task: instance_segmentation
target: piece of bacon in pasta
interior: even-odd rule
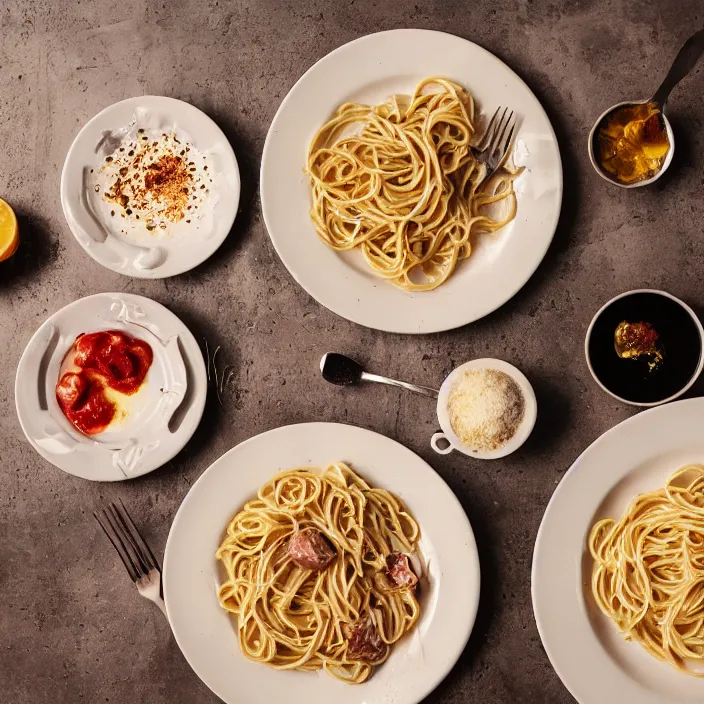
[[[389,554],[386,559],[386,574],[388,578],[395,587],[413,589],[418,582],[418,578],[413,571],[410,565],[408,556],[400,552],[395,551]]]
[[[336,552],[322,533],[314,528],[306,528],[296,532],[289,540],[287,552],[293,562],[301,568],[320,571],[326,568],[335,560]]]
[[[360,660],[370,663],[375,663],[383,659],[386,655],[388,651],[388,647],[382,639],[370,615],[367,615],[352,628],[349,634],[347,653],[347,657],[352,660]]]

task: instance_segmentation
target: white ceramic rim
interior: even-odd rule
[[[242,442],[214,462],[191,487],[173,520],[165,551],[163,577],[165,603],[175,639],[195,673],[226,703],[287,700],[288,704],[324,704],[332,700],[344,704],[384,701],[388,704],[417,704],[445,678],[463,651],[475,622],[480,592],[480,566],[472,528],[458,500],[442,478],[420,457],[392,439],[359,427],[333,423],[307,423],[276,428]],[[393,649],[389,660],[365,683],[356,687],[342,684],[325,673],[281,672],[246,660],[240,652],[233,620],[217,603],[216,588],[221,576],[214,555],[229,520],[277,471],[297,466],[319,466],[343,459],[375,485],[392,490],[404,501],[421,526],[421,551],[431,580],[430,587],[421,593],[427,600],[417,627]]]
[[[106,107],[84,124],[74,139],[66,155],[60,181],[60,197],[65,219],[75,239],[92,259],[106,268],[126,276],[148,279],[166,278],[186,272],[204,262],[220,247],[231,231],[238,211],[241,187],[239,169],[236,157],[228,139],[211,117],[190,103],[166,96],[146,95],[124,99]],[[71,185],[75,180],[75,174],[86,166],[79,158],[78,152],[91,129],[97,124],[110,118],[111,113],[125,109],[134,110],[144,106],[170,113],[189,113],[216,135],[219,147],[226,156],[228,173],[222,177],[224,182],[228,177],[232,182],[232,192],[229,198],[223,198],[216,206],[217,215],[213,215],[215,222],[215,232],[207,238],[198,240],[197,245],[188,249],[188,255],[183,263],[174,265],[169,258],[161,265],[153,269],[143,269],[128,265],[123,268],[115,265],[101,254],[100,244],[91,240],[90,236],[81,234],[81,229],[72,216],[70,199],[76,199],[80,210],[86,210],[87,206],[76,194]],[[191,134],[192,139],[198,144],[198,134]],[[168,249],[168,241],[163,241],[158,244]]]
[[[180,452],[193,435],[203,415],[207,393],[207,380],[205,364],[201,351],[193,335],[179,318],[164,306],[146,297],[124,293],[105,292],[85,297],[72,302],[52,314],[34,333],[27,344],[18,364],[15,381],[15,405],[19,423],[29,443],[47,462],[72,475],[93,481],[124,481],[144,475],[164,465]],[[58,454],[46,451],[30,430],[27,415],[30,410],[24,400],[24,385],[26,378],[34,381],[47,345],[38,341],[51,329],[53,335],[53,320],[100,298],[106,298],[135,305],[147,310],[151,316],[150,323],[157,317],[161,325],[167,327],[169,336],[177,335],[182,363],[185,367],[188,387],[183,402],[189,404],[185,412],[177,408],[174,413],[184,413],[176,432],[170,434],[157,450],[147,453],[141,458],[137,467],[128,474],[115,465],[111,450],[107,447],[86,441],[81,447],[81,452]],[[105,324],[97,320],[95,329],[105,329]]]
[[[276,251],[293,278],[322,305],[338,315],[365,327],[405,334],[422,334],[458,328],[491,313],[512,298],[535,272],[548,249],[557,226],[562,202],[562,168],[557,140],[546,113],[524,81],[490,52],[458,36],[430,30],[397,29],[364,36],[338,48],[317,62],[298,80],[281,104],[271,124],[263,150],[260,183],[262,211],[267,230]],[[513,158],[527,170],[517,181],[519,215],[497,238],[477,238],[473,254],[440,288],[426,292],[405,292],[373,275],[357,252],[334,252],[318,239],[309,216],[309,189],[303,170],[309,140],[340,103],[353,98],[379,102],[391,93],[408,90],[426,75],[448,75],[468,86],[489,116],[499,104],[510,105],[523,114]]]
[[[476,459],[498,459],[511,454],[520,448],[531,434],[537,420],[537,401],[534,390],[526,376],[513,365],[502,360],[490,358],[483,358],[469,361],[457,367],[445,378],[438,393],[437,410],[438,420],[443,432],[434,434],[431,440],[431,447],[440,454],[449,454],[450,448]],[[448,398],[452,387],[457,378],[467,369],[494,369],[506,373],[518,384],[523,394],[525,405],[523,419],[516,433],[504,446],[493,451],[475,451],[461,441],[453,431],[450,421],[448,409]],[[448,449],[442,450],[436,446],[439,439],[445,439],[449,444]]]
[[[704,327],[693,309],[679,298],[665,291],[656,289],[636,289],[619,294],[608,301],[596,312],[589,324],[585,338],[584,349],[587,366],[592,377],[600,387],[604,391],[614,398],[628,405],[640,407],[652,407],[667,403],[678,398],[690,389],[701,373],[704,366]],[[699,333],[700,343],[700,358],[696,369],[688,383],[680,390],[671,396],[659,401],[649,402],[638,402],[625,399],[612,392],[601,381],[594,372],[589,353],[589,344],[593,328],[600,315],[617,300],[633,294],[650,293],[664,296],[679,304],[690,316],[694,322]]]
[[[651,101],[652,97],[647,99],[632,101],[623,101],[616,104],[605,110],[598,118],[595,122],[589,134],[588,141],[588,153],[590,161],[597,174],[610,183],[619,187],[628,189],[640,187],[649,185],[658,180],[669,167],[674,155],[675,147],[674,133],[670,123],[664,111],[661,112],[666,129],[670,147],[663,163],[661,167],[655,175],[648,179],[628,184],[621,183],[608,175],[599,165],[594,154],[593,147],[593,143],[594,135],[598,126],[604,118],[608,114],[620,107],[626,105],[645,104]]]
[[[699,397],[651,408],[631,417],[605,432],[578,457],[557,486],[544,513],[536,538],[531,575],[531,592],[535,619],[544,649],[556,673],[579,704],[693,704],[704,697],[704,680],[685,675],[650,655],[636,643],[626,641],[596,605],[589,602],[589,580],[584,574],[585,564],[592,565],[586,543],[589,531],[594,522],[604,516],[602,505],[618,492],[618,510],[605,513],[616,518],[640,491],[657,489],[676,468],[690,462],[701,462],[704,455],[704,436],[701,431],[701,419],[704,415],[704,398]],[[669,688],[669,697],[661,691]]]

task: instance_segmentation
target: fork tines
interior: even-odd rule
[[[118,504],[112,503],[102,511],[94,512],[94,516],[118,553],[132,580],[136,582],[154,570],[159,571],[159,565],[149,546],[143,538],[121,500]]]
[[[506,108],[499,107],[493,115],[476,149],[481,152],[487,152],[487,157],[499,158],[503,157],[506,153],[512,140],[516,125],[515,112]]]

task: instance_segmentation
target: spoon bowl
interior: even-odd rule
[[[364,382],[371,382],[380,383],[401,388],[426,396],[437,398],[438,390],[367,372],[361,364],[349,357],[340,353],[328,352],[320,359],[320,370],[324,379],[330,383],[341,386],[349,386]]]
[[[623,101],[612,106],[602,113],[595,122],[589,134],[588,143],[588,152],[591,163],[597,173],[610,183],[623,188],[630,189],[649,185],[658,180],[665,172],[671,163],[674,154],[675,144],[674,134],[670,123],[663,110],[661,114],[670,147],[659,170],[649,178],[631,183],[623,183],[619,181],[600,166],[595,153],[595,144],[597,131],[607,117],[615,111],[627,106],[647,104],[653,99],[646,99],[638,101]]]

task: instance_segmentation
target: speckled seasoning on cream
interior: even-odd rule
[[[146,231],[165,230],[172,224],[181,222],[190,223],[209,196],[211,179],[208,173],[208,159],[185,140],[178,138],[175,132],[139,129],[129,132],[113,152],[105,157],[100,168],[100,179],[95,192],[101,192],[105,201],[116,206],[111,212],[111,217],[122,217],[137,226],[142,222]]]

